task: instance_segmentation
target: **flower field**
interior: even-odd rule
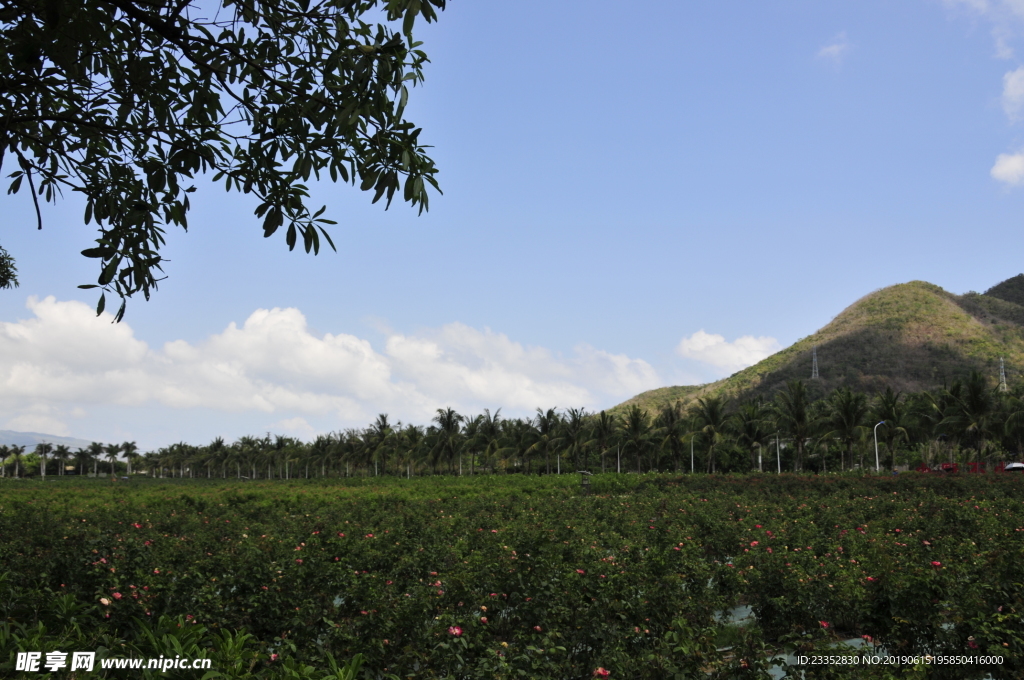
[[[328,480],[263,483],[138,480],[113,484],[96,480],[6,481],[0,488],[0,604],[3,677],[41,677],[14,671],[15,651],[97,651],[97,656],[205,656],[213,659],[212,671],[194,671],[196,677],[265,678],[721,678],[767,678],[769,666],[808,678],[844,677],[1019,678],[1024,674],[1024,478],[1008,475],[862,477],[858,476],[696,476],[595,474],[589,495],[581,495],[577,475]],[[914,664],[787,666],[784,654],[838,654],[849,638],[903,659],[927,654],[961,659],[956,665]],[[169,677],[156,671],[96,670],[78,678]],[[730,624],[721,614],[737,606],[749,606],[752,618]],[[1003,665],[972,663],[999,655]]]

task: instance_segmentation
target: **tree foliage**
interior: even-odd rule
[[[412,36],[416,19],[434,21],[447,0],[220,0],[216,4],[185,0],[9,0],[0,5],[0,149],[0,168],[13,168],[8,194],[28,188],[42,229],[39,199],[54,202],[66,190],[85,196],[85,223],[96,222],[100,236],[82,254],[99,262],[98,281],[81,287],[102,289],[97,311],[103,311],[107,292],[120,296],[119,321],[127,298],[141,292],[147,300],[161,278],[166,225],[186,226],[193,177],[209,172],[227,188],[256,196],[264,237],[283,230],[289,250],[301,242],[306,252],[318,252],[323,238],[334,247],[323,225],[334,223],[307,206],[309,177],[348,181],[390,204],[396,193],[421,211],[428,207],[428,185],[437,189],[436,169],[419,138],[421,130],[405,118],[409,87],[422,82],[426,55]]]

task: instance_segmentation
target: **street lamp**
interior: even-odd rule
[[[876,458],[876,473],[880,472],[879,471],[879,457],[878,450],[877,431],[877,427],[886,423],[884,420],[877,423],[874,427],[874,442]]]

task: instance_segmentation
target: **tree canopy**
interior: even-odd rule
[[[115,318],[122,319],[127,298],[141,292],[147,300],[163,276],[161,250],[167,224],[186,228],[193,177],[204,172],[231,189],[256,196],[264,237],[283,230],[289,250],[301,241],[306,252],[319,252],[322,238],[335,247],[323,225],[335,224],[308,206],[310,176],[352,183],[389,206],[396,193],[421,212],[428,207],[428,185],[438,190],[435,166],[419,139],[421,130],[405,118],[409,87],[421,83],[427,56],[413,38],[415,20],[434,21],[447,0],[161,0],[9,0],[0,5],[0,169],[11,168],[9,194],[28,188],[42,229],[39,199],[54,203],[66,190],[82,193],[86,203],[84,222],[98,225],[96,245],[81,254],[98,262],[98,281],[80,287],[101,289],[97,312],[103,312],[108,292],[122,300]]]

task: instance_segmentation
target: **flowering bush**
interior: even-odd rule
[[[328,667],[332,658],[361,658],[366,677],[419,676],[426,667],[439,678],[579,678],[756,677],[783,648],[806,649],[860,637],[896,654],[1003,655],[1003,668],[957,667],[958,677],[1018,677],[1024,670],[1024,606],[1018,557],[1024,550],[1024,477],[996,476],[950,479],[908,474],[896,478],[644,476],[645,489],[634,489],[636,475],[594,475],[588,497],[566,479],[509,476],[478,479],[358,480],[246,484],[243,495],[234,484],[155,480],[115,489],[85,480],[52,482],[4,487],[0,521],[0,563],[9,573],[0,590],[8,634],[30,636],[19,624],[37,618],[52,635],[49,649],[65,649],[75,634],[85,650],[116,638],[141,649],[180,622],[202,649],[220,650],[222,632],[243,640],[254,673],[273,678],[287,668]],[[722,645],[720,611],[749,604],[754,618]],[[38,603],[50,601],[53,610],[38,611]],[[0,677],[13,676],[0,660]]]

